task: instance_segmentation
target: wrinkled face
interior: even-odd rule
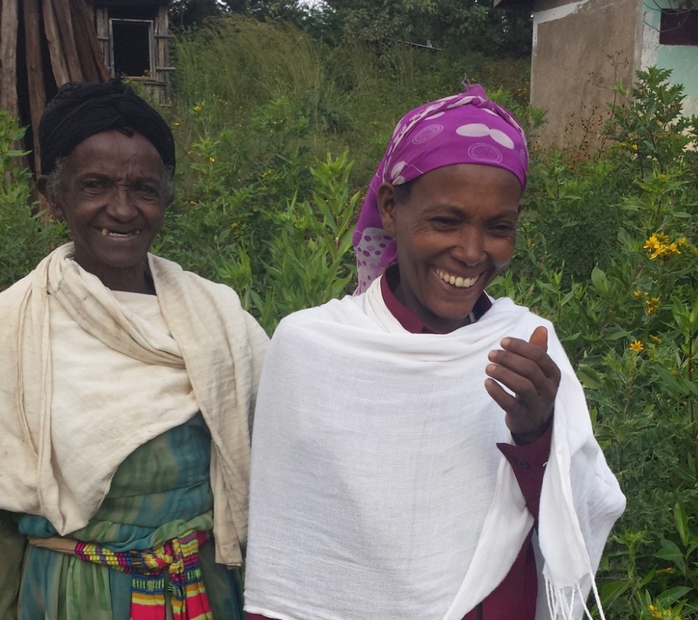
[[[397,202],[392,185],[386,183],[380,188],[378,201],[384,230],[396,238],[400,280],[395,296],[435,332],[447,333],[467,324],[469,314],[483,291],[509,262],[514,252],[521,194],[521,187],[515,175],[504,169],[486,165],[458,164],[435,169],[415,179],[407,202]]]
[[[83,268],[99,277],[108,288],[141,292],[145,282],[146,255],[155,237],[162,226],[164,214],[170,199],[163,185],[164,167],[160,156],[153,144],[139,133],[128,136],[114,130],[95,134],[78,145],[66,159],[65,181],[57,196],[49,196],[54,216],[66,222],[75,244],[75,259]]]

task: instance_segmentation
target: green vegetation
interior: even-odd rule
[[[527,117],[528,60],[488,60],[475,52],[458,59],[398,44],[376,55],[370,46],[353,42],[336,47],[314,42],[306,33],[289,25],[275,25],[240,17],[211,22],[208,28],[182,34],[176,49],[176,96],[172,106],[162,111],[171,119],[178,148],[178,197],[169,213],[165,233],[157,250],[209,278],[232,283],[270,331],[284,314],[328,299],[342,292],[341,282],[350,282],[354,263],[350,252],[331,253],[321,258],[316,247],[327,234],[343,249],[342,235],[353,224],[364,192],[399,118],[411,107],[462,89],[461,82],[465,73],[489,86],[498,99]],[[271,256],[283,256],[286,275],[292,256],[314,283],[301,286],[279,278],[279,266],[270,261]],[[312,275],[305,266],[326,261],[326,275]],[[308,209],[319,211],[319,224],[309,228]],[[325,291],[320,294],[320,281],[333,272],[338,282],[324,283]],[[318,297],[306,297],[299,292],[317,290]]]
[[[608,620],[698,618],[698,379],[698,153],[690,147],[698,138],[698,120],[680,117],[681,90],[666,85],[667,72],[652,69],[642,74],[631,92],[621,90],[603,149],[592,155],[574,152],[535,154],[521,222],[518,253],[511,267],[491,288],[495,295],[506,294],[552,320],[586,389],[597,435],[628,498],[628,509],[615,528],[597,577]],[[536,130],[541,113],[527,108],[528,60],[486,60],[476,52],[454,55],[398,45],[376,48],[356,42],[329,46],[292,27],[241,18],[214,22],[206,29],[183,33],[176,44],[176,99],[163,111],[174,127],[178,150],[177,195],[155,251],[209,278],[231,284],[269,332],[286,313],[353,291],[353,262],[349,236],[366,187],[398,118],[410,107],[456,91],[465,71]],[[0,116],[0,227],[4,242],[0,258],[0,290],[29,271],[65,234],[42,215],[33,215],[28,174],[14,163],[22,157],[11,145],[21,134],[7,116]]]
[[[637,84],[630,92],[618,88],[622,101],[606,128],[607,146],[593,159],[582,153],[555,153],[534,162],[522,222],[518,255],[506,276],[494,285],[493,292],[509,295],[552,320],[586,390],[596,434],[628,500],[627,510],[616,526],[597,577],[607,619],[685,619],[698,617],[698,463],[698,153],[692,148],[698,138],[698,119],[681,117],[682,89],[666,84],[669,72],[652,68],[637,75]]]
[[[65,242],[62,227],[48,221],[44,215],[36,212],[31,196],[31,182],[32,176],[28,169],[22,167],[22,160],[28,153],[16,149],[26,130],[17,128],[16,123],[5,110],[0,110],[0,237],[3,241],[0,257],[0,291],[30,272],[40,260],[58,244]]]

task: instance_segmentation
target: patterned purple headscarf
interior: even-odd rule
[[[361,211],[353,239],[357,260],[358,286],[355,295],[363,292],[397,257],[396,241],[383,230],[377,203],[379,186],[386,181],[394,185],[404,184],[434,169],[455,164],[479,164],[499,167],[513,172],[525,190],[528,164],[528,154],[525,135],[520,125],[508,111],[488,99],[480,85],[470,85],[466,92],[423,105],[406,114],[398,123],[382,160],[372,180]]]

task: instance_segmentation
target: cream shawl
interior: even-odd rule
[[[505,298],[498,300],[479,322],[446,335],[407,334],[384,305],[377,280],[367,293],[294,314],[282,321],[273,338],[260,385],[252,453],[250,532],[246,576],[246,610],[282,620],[358,620],[370,617],[388,620],[459,620],[493,590],[507,574],[533,524],[513,472],[494,444],[511,441],[502,412],[484,389],[487,355],[506,335],[528,339],[536,326],[545,325],[549,331],[549,352],[561,369],[562,379],[556,403],[551,453],[542,488],[539,527],[540,550],[544,559],[537,618],[580,618],[610,528],[626,502],[593,436],[583,392],[551,324]]]
[[[115,469],[135,448],[179,422],[153,405],[151,419],[132,420],[124,410],[123,424],[114,424],[98,403],[70,412],[52,412],[52,363],[49,296],[84,330],[111,348],[146,363],[185,368],[197,403],[212,436],[211,483],[215,500],[214,521],[217,561],[234,566],[242,562],[241,544],[246,540],[249,472],[249,422],[268,338],[251,316],[242,310],[237,295],[228,287],[205,280],[167,260],[149,255],[150,267],[161,310],[173,339],[156,339],[146,323],[128,311],[97,278],[72,261],[72,243],[54,250],[33,272],[0,295],[0,509],[45,516],[62,536],[85,526],[107,494]],[[85,421],[79,439],[52,426],[65,415]],[[106,426],[111,430],[110,449],[105,451],[98,435]],[[85,360],[85,381],[89,381],[89,366],[100,363],[99,358]],[[59,452],[54,441],[61,441]]]

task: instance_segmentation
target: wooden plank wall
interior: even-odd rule
[[[18,5],[17,0],[0,0],[0,107],[9,110],[16,118],[18,114],[18,100],[16,82],[17,60],[18,12]]]
[[[46,104],[47,95],[68,81],[105,81],[111,78],[105,65],[102,49],[96,33],[91,10],[83,0],[0,0],[0,108],[7,109],[14,117],[30,121],[34,143],[27,146],[33,150],[34,171],[40,174],[40,161],[37,137],[38,124]],[[18,84],[28,89],[28,110],[19,108]],[[17,53],[26,54],[27,75],[18,75]],[[20,32],[25,42],[24,50],[17,50]]]

